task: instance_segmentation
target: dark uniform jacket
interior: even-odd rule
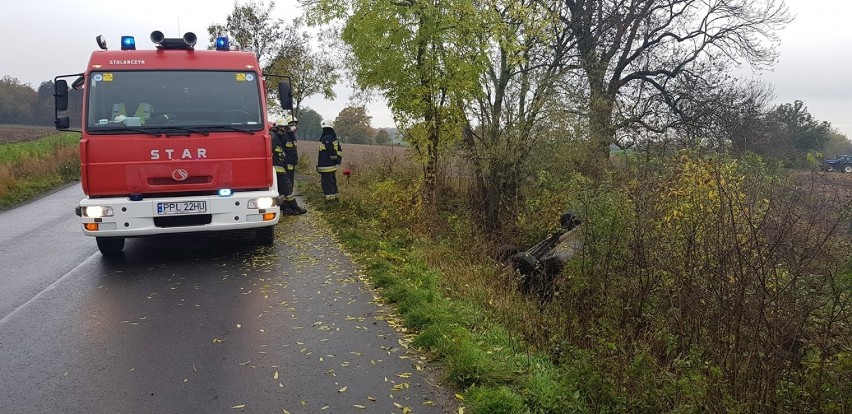
[[[295,133],[287,128],[284,132],[283,137],[284,153],[286,165],[288,171],[293,171],[298,163],[298,153],[296,145],[297,139]]]
[[[276,172],[286,172],[287,164],[285,156],[285,146],[284,139],[280,133],[273,129],[271,132],[272,161],[272,163]]]
[[[342,149],[335,133],[333,129],[323,129],[323,135],[320,140],[317,169],[320,172],[333,172],[337,170],[337,166],[341,164],[343,155]]]

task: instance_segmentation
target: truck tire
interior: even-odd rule
[[[852,173],[852,164],[844,164],[841,168],[841,170],[845,173]]]
[[[268,246],[273,244],[275,240],[276,236],[275,231],[275,226],[266,226],[255,230],[255,240],[258,245]]]
[[[96,237],[96,242],[99,250],[103,256],[115,256],[121,254],[125,243],[125,237]]]

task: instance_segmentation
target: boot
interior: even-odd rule
[[[284,215],[290,215],[290,216],[294,215],[298,215],[302,213],[300,213],[289,206],[282,206],[281,209],[281,214]]]
[[[296,212],[296,214],[304,214],[308,211],[304,208],[299,206],[296,200],[292,200],[288,202],[288,208]]]

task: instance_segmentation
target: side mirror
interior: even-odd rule
[[[55,122],[54,120],[55,124],[57,130],[66,130],[70,128],[70,118],[67,116],[59,116],[61,117],[56,117]]]
[[[289,110],[293,110],[293,105],[292,90],[289,82],[280,81],[278,85],[278,89],[279,97],[282,109]]]
[[[55,83],[55,91],[54,95],[55,99],[55,107],[56,111],[64,111],[68,109],[68,85],[66,80],[57,80]]]

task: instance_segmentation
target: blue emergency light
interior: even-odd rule
[[[135,38],[132,36],[122,36],[121,39],[121,50],[134,50],[136,49],[135,44]]]
[[[215,41],[216,50],[229,50],[229,41],[227,37],[217,37]]]

